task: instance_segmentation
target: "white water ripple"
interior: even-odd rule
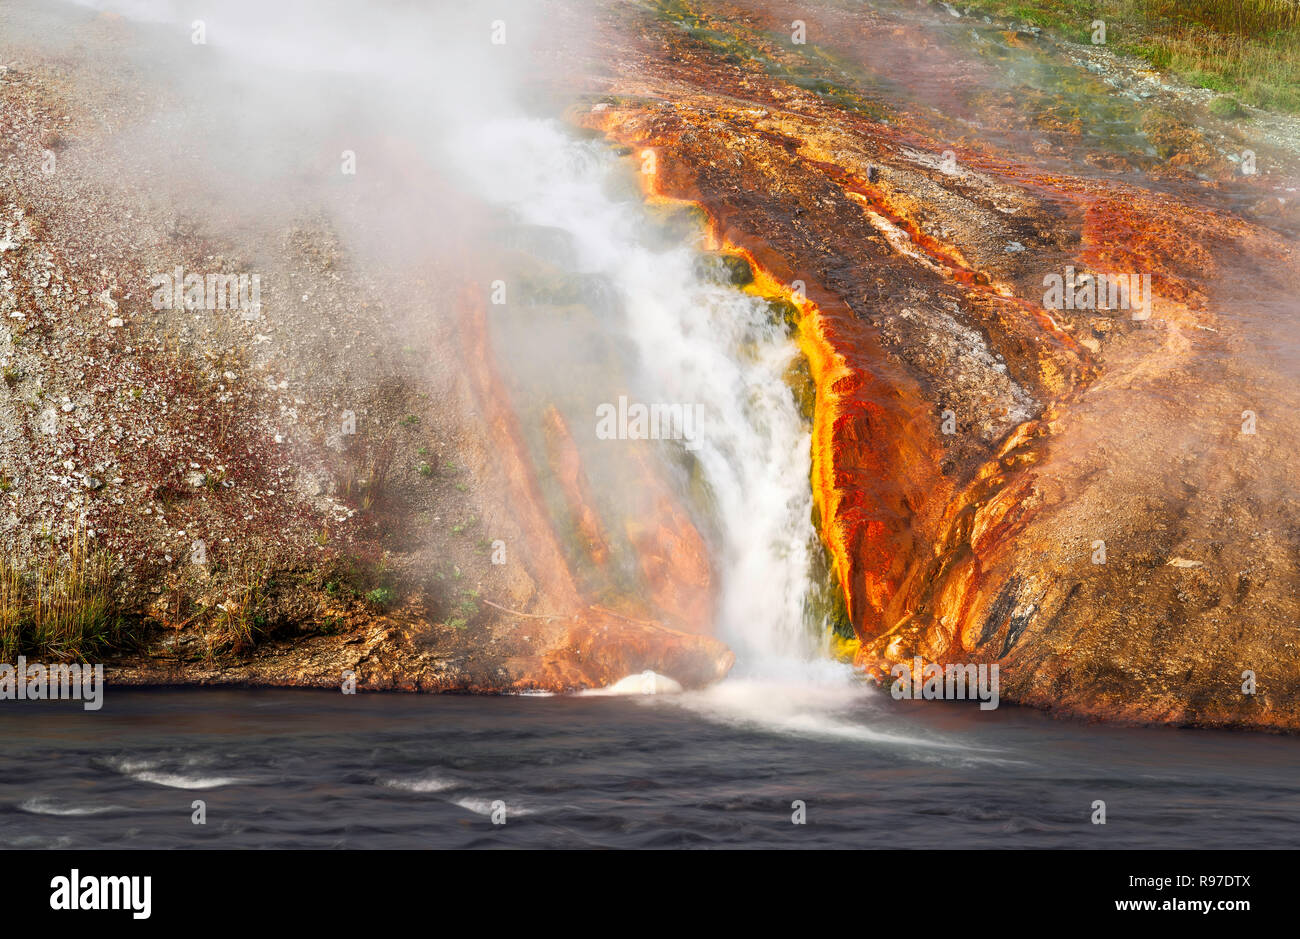
[[[210,774],[191,771],[187,765],[185,772],[167,768],[160,761],[121,759],[107,761],[107,765],[116,771],[135,780],[171,788],[190,790],[205,790],[253,782],[251,778]],[[193,764],[193,759],[186,763]]]
[[[89,816],[103,814],[118,811],[127,811],[124,807],[113,805],[96,805],[92,806],[65,804],[48,797],[34,797],[19,804],[18,808],[22,811],[32,814],[58,816]]]
[[[427,774],[422,776],[412,777],[397,777],[384,780],[380,783],[385,787],[415,793],[437,793],[458,787],[460,783],[451,779],[433,774]]]

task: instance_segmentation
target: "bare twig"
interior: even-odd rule
[[[551,620],[565,618],[561,616],[552,614],[534,614],[518,611],[505,607],[483,598],[478,598],[485,604],[506,613],[516,616],[528,618]]]

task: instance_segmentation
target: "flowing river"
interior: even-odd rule
[[[981,715],[967,707],[927,702],[901,709],[891,700],[824,687],[821,716],[802,719],[768,687],[760,708],[718,708],[719,700],[746,695],[744,682],[732,680],[699,695],[622,698],[360,695],[302,691],[113,691],[91,722],[77,704],[9,703],[0,712],[0,846],[8,848],[182,847],[375,848],[502,847],[817,847],[870,848],[1011,847],[1280,848],[1295,844],[1300,801],[1294,740],[1276,737],[1165,729],[1128,729],[1063,722],[1009,707]],[[1096,800],[1106,801],[1107,825],[1090,823]],[[194,799],[206,803],[206,825],[192,824]],[[796,799],[806,804],[806,825],[791,824]],[[495,802],[505,805],[505,824],[491,822]]]

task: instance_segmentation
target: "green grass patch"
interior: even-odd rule
[[[1093,20],[1105,21],[1108,47],[1139,57],[1159,69],[1172,72],[1194,86],[1210,89],[1256,107],[1290,113],[1300,112],[1300,4],[1292,0],[1101,0],[1095,3],[1082,3],[1077,0],[967,0],[959,5],[991,15],[1034,24],[1073,41],[1090,42]]]

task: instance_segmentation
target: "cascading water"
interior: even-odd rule
[[[608,196],[618,172],[617,157],[602,143],[577,140],[554,123],[520,117],[472,127],[452,149],[469,157],[461,167],[481,192],[512,211],[520,223],[558,228],[572,235],[578,268],[607,277],[620,296],[623,318],[617,325],[633,341],[646,395],[661,401],[703,405],[704,419],[694,449],[712,495],[720,592],[714,632],[737,652],[737,664],[727,679],[704,691],[672,699],[709,719],[789,734],[944,750],[949,744],[864,726],[859,712],[867,702],[866,691],[850,667],[825,655],[826,626],[814,613],[811,552],[818,548],[811,520],[810,437],[783,376],[798,351],[760,299],[701,275],[698,252],[685,243],[662,251],[647,246],[645,209],[639,200],[620,201]]]
[[[697,253],[685,245],[657,251],[644,242],[646,221],[640,205],[607,196],[618,169],[614,155],[600,144],[576,140],[553,123],[516,117],[473,128],[453,149],[470,157],[463,169],[474,177],[482,191],[510,208],[521,222],[558,228],[571,234],[581,272],[603,274],[616,289],[624,319],[620,326],[635,345],[643,391],[651,400],[698,407],[702,420],[692,448],[712,496],[720,595],[715,632],[736,650],[738,675],[761,671],[776,660],[806,660],[815,655],[820,637],[806,618],[812,544],[809,438],[783,375],[797,351],[761,300],[700,275]]]

